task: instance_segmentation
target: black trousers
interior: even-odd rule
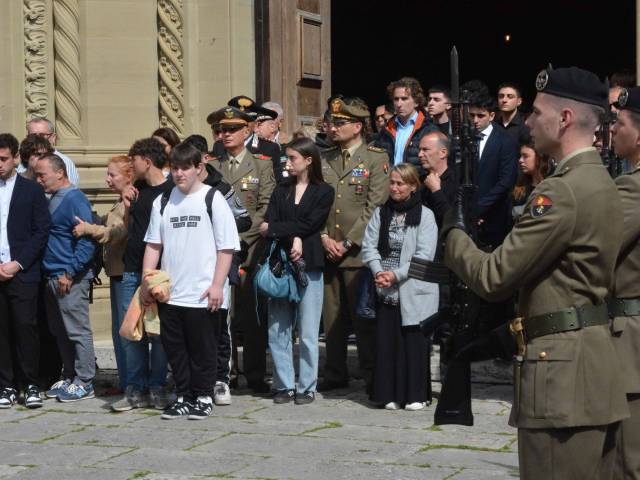
[[[220,330],[218,339],[217,354],[217,369],[216,380],[224,383],[229,384],[232,364],[231,358],[232,354],[232,338],[230,321],[228,314],[228,310],[224,309],[220,309]]]
[[[430,362],[427,341],[418,326],[402,326],[402,322],[400,308],[379,303],[377,310],[377,324],[376,353],[372,400],[381,403],[397,402],[402,405],[415,402],[426,402],[431,400]]]
[[[177,395],[193,399],[199,396],[212,396],[216,379],[217,345],[220,326],[220,317],[219,312],[211,312],[204,308],[191,308],[159,303],[158,307],[161,326],[161,341],[173,373]]]
[[[18,277],[5,282],[0,282],[0,388],[12,387],[22,388],[31,384],[38,385],[39,350],[39,337],[37,315],[38,291],[39,287],[38,283],[23,283]]]

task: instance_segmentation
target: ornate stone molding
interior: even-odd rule
[[[47,66],[46,33],[45,25],[46,21],[46,5],[44,0],[23,0],[24,49],[25,61],[25,112],[28,120],[34,117],[47,117],[49,102],[47,87]]]
[[[54,40],[55,105],[56,109],[56,129],[59,137],[66,139],[81,139],[81,111],[80,82],[81,77],[80,68],[79,17],[79,0],[53,0]]]
[[[159,122],[161,126],[173,128],[180,137],[185,136],[184,113],[184,74],[183,51],[183,0],[158,0],[157,8],[158,30],[158,61],[159,83]]]

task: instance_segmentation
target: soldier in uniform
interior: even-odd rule
[[[386,201],[388,185],[389,158],[383,149],[366,145],[363,136],[364,121],[371,115],[363,100],[335,98],[330,105],[331,118],[330,135],[336,146],[322,152],[322,171],[325,181],[335,189],[335,200],[327,221],[326,230],[321,236],[328,261],[324,273],[325,288],[324,293],[323,318],[326,341],[326,363],[323,381],[317,389],[323,391],[344,387],[348,384],[347,357],[347,327],[350,319],[356,334],[360,368],[369,389],[374,365],[375,321],[356,318],[355,309],[357,274],[363,267],[360,251],[365,229],[374,209]]]
[[[232,317],[234,322],[239,322],[243,335],[243,371],[249,387],[256,393],[268,393],[270,389],[264,379],[266,370],[267,322],[265,317],[259,322],[256,316],[256,303],[251,278],[264,248],[264,244],[259,233],[259,226],[262,222],[275,184],[271,158],[265,155],[251,153],[246,147],[244,142],[249,133],[249,124],[252,118],[244,112],[233,107],[226,107],[211,114],[208,118],[221,129],[224,149],[221,155],[210,161],[216,169],[221,172],[225,181],[233,187],[251,217],[252,225],[250,229],[240,235],[243,252],[246,256],[241,268],[245,273],[240,277],[240,284],[235,291]]]
[[[255,123],[259,117],[276,119],[279,114],[273,110],[259,106],[249,97],[242,95],[234,97],[228,101],[228,106],[233,107],[245,113],[250,119],[249,126],[249,130],[244,142],[246,147],[251,153],[258,154],[269,157],[273,165],[274,175],[278,183],[282,178],[282,168],[280,151],[280,147],[277,143],[267,140],[259,138],[254,131]],[[212,152],[213,156],[221,156],[224,149],[222,142],[215,139]],[[212,125],[212,130],[215,124],[211,113],[207,118],[207,122]]]
[[[620,420],[629,416],[619,363],[609,329],[607,307],[604,301],[613,283],[615,266],[623,231],[622,206],[616,189],[591,142],[608,95],[606,88],[593,73],[573,67],[542,71],[536,80],[537,94],[528,123],[537,148],[559,162],[555,172],[536,187],[518,222],[499,248],[488,254],[478,249],[468,235],[459,202],[445,216],[441,233],[445,242],[445,263],[477,294],[489,301],[500,301],[520,290],[519,308],[521,317],[512,322],[511,328],[517,335],[519,353],[515,367],[515,395],[510,424],[518,428],[519,460],[521,479],[576,479],[609,478],[613,467],[616,428]]]
[[[616,348],[620,359],[631,417],[622,421],[618,439],[618,456],[614,478],[640,480],[640,283],[637,278],[640,267],[640,216],[637,209],[640,204],[640,87],[622,89],[615,105],[618,112],[618,119],[612,129],[613,143],[616,155],[626,160],[631,167],[630,173],[617,177],[615,181],[621,198],[624,218],[624,229],[622,237],[622,245],[616,269],[614,294],[609,302],[610,315],[613,319],[612,329]]]

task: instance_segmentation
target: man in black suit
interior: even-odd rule
[[[496,107],[496,101],[487,95],[481,95],[473,98],[469,110],[469,114],[477,134],[478,158],[475,175],[475,183],[479,186],[477,205],[477,213],[479,224],[479,242],[491,250],[500,245],[511,228],[511,206],[510,195],[517,179],[517,163],[519,155],[518,146],[508,133],[493,123]]]
[[[38,184],[17,174],[16,169],[19,145],[17,140],[12,134],[0,134],[0,408],[10,408],[17,400],[17,387],[25,388],[25,407],[36,408],[43,406],[38,385],[39,351],[38,325],[36,316],[41,257],[47,242],[51,220],[44,192]],[[20,378],[15,378],[18,371]]]
[[[274,174],[277,184],[283,179],[282,173],[283,169],[280,159],[281,155],[280,146],[275,142],[259,138],[254,131],[255,127],[255,123],[259,117],[276,119],[279,115],[275,111],[265,108],[259,106],[249,97],[243,95],[234,97],[228,101],[228,106],[236,108],[248,115],[252,119],[248,125],[250,133],[244,141],[247,149],[251,154],[259,154],[271,161],[273,165]],[[225,151],[222,141],[217,139],[214,132],[214,143],[212,151],[212,156],[217,157],[222,157]],[[214,124],[214,114],[217,112],[213,112],[207,117],[207,121],[212,127],[213,130],[219,127]]]

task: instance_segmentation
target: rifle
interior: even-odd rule
[[[611,147],[610,127],[616,122],[616,113],[612,111],[607,98],[607,100],[603,106],[604,110],[600,125],[599,136],[602,142],[601,155],[603,163],[613,179],[622,174],[622,159],[615,155]],[[605,82],[607,92],[609,89],[609,81],[606,77]]]
[[[427,261],[414,257],[410,264],[409,277],[450,286],[450,303],[442,306],[437,313],[422,321],[420,326],[424,336],[429,336],[440,326],[446,323],[450,324],[452,329],[451,347],[454,354],[447,366],[447,373],[442,382],[442,389],[436,409],[434,421],[436,425],[448,424],[473,425],[473,416],[471,408],[471,374],[470,365],[473,353],[479,344],[475,334],[478,321],[481,314],[482,302],[467,286],[441,263]],[[470,237],[476,242],[477,238],[475,211],[475,202],[477,194],[477,187],[474,183],[476,165],[478,156],[475,130],[469,118],[470,92],[466,91],[460,92],[459,83],[458,54],[455,45],[451,52],[452,153],[458,178],[462,180],[459,192],[461,196],[463,210]]]

